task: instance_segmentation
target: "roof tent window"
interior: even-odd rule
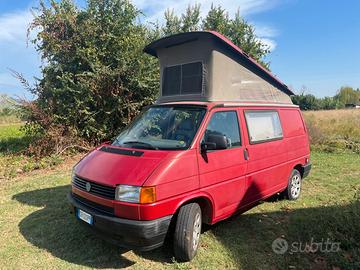
[[[194,63],[186,64],[182,65],[182,73],[181,94],[198,94],[202,92],[202,64],[201,62],[198,62]]]
[[[192,63],[179,65],[164,68],[164,74],[163,87],[162,92],[163,96],[177,95],[198,94],[202,93],[202,82],[203,78],[202,73],[202,64],[203,63],[199,62]]]
[[[180,65],[178,66],[174,66],[165,68],[164,73],[164,83],[162,92],[164,96],[173,95],[179,95],[180,93],[181,79],[181,67]]]

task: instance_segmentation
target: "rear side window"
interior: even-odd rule
[[[240,133],[239,129],[239,125],[236,111],[222,111],[214,113],[209,123],[204,135],[203,141],[207,141],[207,137],[211,134],[223,135],[227,138],[228,148],[236,147],[241,145]]]
[[[202,76],[203,66],[201,61],[193,63],[178,65],[164,68],[163,77],[164,75],[163,84],[162,95],[165,96],[177,95],[198,94],[202,93],[203,75]]]
[[[280,139],[283,137],[283,133],[279,116],[277,111],[267,111],[245,111],[245,116],[247,124],[250,142],[251,143],[257,143]]]

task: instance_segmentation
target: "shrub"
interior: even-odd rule
[[[125,0],[101,1],[89,0],[87,9],[78,9],[71,0],[66,0],[58,2],[52,1],[50,8],[41,2],[38,12],[29,29],[39,29],[36,38],[32,41],[41,56],[47,63],[41,67],[42,78],[38,80],[34,87],[29,86],[19,73],[18,77],[24,84],[37,98],[33,102],[22,101],[22,114],[27,123],[25,129],[28,133],[35,134],[38,139],[29,149],[31,153],[41,155],[60,152],[70,145],[96,144],[102,141],[110,139],[120,131],[143,107],[152,103],[159,88],[157,62],[142,52],[143,47],[153,38],[152,33],[143,25],[137,22],[139,12],[132,4]]]

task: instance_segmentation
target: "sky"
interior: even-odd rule
[[[298,93],[304,90],[319,97],[333,96],[341,86],[349,86],[360,89],[360,1],[354,0],[223,0],[216,0],[214,4],[219,4],[228,11],[231,17],[239,9],[242,16],[255,27],[257,36],[272,49],[266,60],[270,61],[272,73]],[[0,0],[0,93],[5,93],[11,96],[30,96],[12,75],[11,70],[19,71],[30,82],[34,82],[34,77],[41,77],[40,68],[41,60],[32,44],[27,42],[26,30],[32,19],[31,8],[37,6],[38,0]],[[144,21],[163,23],[163,13],[168,8],[172,9],[178,14],[184,11],[189,4],[200,3],[202,10],[202,16],[205,16],[211,5],[212,1],[166,0],[155,1],[143,0],[133,0],[134,4],[145,13]],[[80,6],[84,6],[85,0],[75,0]]]

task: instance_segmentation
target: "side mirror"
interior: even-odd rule
[[[201,149],[202,151],[215,150],[227,149],[227,141],[225,136],[224,135],[214,134],[209,134],[207,137],[207,141],[202,143],[201,145]]]
[[[204,152],[211,150],[216,150],[216,144],[212,142],[202,142],[201,145],[201,151]]]

